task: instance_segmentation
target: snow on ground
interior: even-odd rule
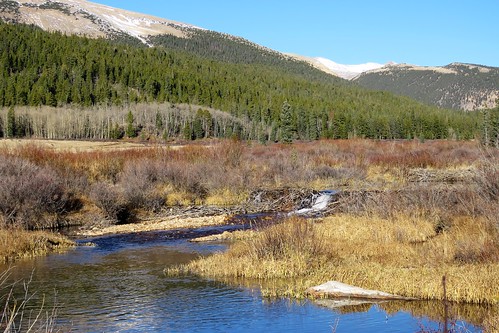
[[[318,57],[314,58],[318,63],[324,66],[341,77],[347,79],[352,79],[362,73],[371,70],[377,69],[385,66],[382,64],[371,62],[363,64],[351,65],[339,64],[331,60],[322,57]]]

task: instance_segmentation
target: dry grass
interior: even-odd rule
[[[499,333],[499,313],[496,313],[492,315],[487,317],[486,318],[483,324],[484,328],[484,332],[489,333]]]
[[[441,279],[443,275],[447,276],[448,297],[451,301],[499,304],[499,239],[498,230],[485,221],[464,217],[456,220],[452,227],[440,233],[434,221],[417,219],[405,216],[388,219],[372,217],[343,215],[326,218],[321,223],[294,219],[262,231],[256,237],[236,243],[226,252],[192,262],[179,270],[222,279],[242,277],[246,278],[282,281],[264,292],[270,295],[303,296],[304,289],[331,280],[335,280],[369,289],[376,289],[404,296],[426,299],[440,299],[442,295]],[[178,267],[169,273],[179,273]]]
[[[26,148],[32,146],[38,147],[45,150],[51,150],[57,152],[84,152],[107,151],[125,150],[134,149],[139,149],[152,146],[139,142],[119,141],[97,141],[57,140],[28,139],[3,139],[0,143],[0,147],[4,149],[15,150],[22,147]]]
[[[47,254],[47,253],[60,251],[75,246],[75,243],[64,237],[48,232],[36,231],[38,232],[20,230],[0,229],[0,263],[10,262],[18,259],[43,255]]]

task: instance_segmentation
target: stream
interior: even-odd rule
[[[443,313],[443,306],[438,302],[393,302],[332,308],[308,300],[296,301],[285,299],[268,300],[261,297],[258,286],[244,287],[236,283],[227,284],[193,277],[171,278],[164,275],[162,270],[167,266],[187,262],[201,256],[227,249],[224,243],[191,243],[187,239],[211,233],[219,233],[233,226],[186,230],[153,232],[108,236],[85,240],[95,242],[95,247],[81,246],[62,254],[56,254],[17,262],[11,269],[11,281],[33,277],[29,287],[35,293],[30,303],[31,309],[37,309],[45,298],[45,308],[51,309],[55,300],[58,309],[57,324],[65,332],[295,332],[412,332],[421,331],[430,332],[443,331],[438,313]],[[479,320],[486,309],[471,305],[461,307],[453,306],[452,312],[458,314],[454,327],[466,327],[467,332],[480,332],[479,327],[470,324]],[[22,286],[18,283],[17,292],[22,293]]]

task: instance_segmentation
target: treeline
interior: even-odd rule
[[[331,77],[329,83],[324,77],[313,79],[292,71],[283,71],[282,67],[263,64],[247,64],[223,62],[164,47],[142,48],[56,33],[48,33],[31,26],[0,23],[0,105],[8,109],[13,106],[42,106],[63,107],[74,105],[86,108],[120,106],[128,113],[130,105],[145,102],[198,105],[214,110],[224,111],[243,123],[250,123],[251,130],[237,130],[246,138],[272,141],[281,140],[283,135],[295,139],[340,138],[359,137],[388,139],[421,137],[429,139],[448,138],[467,139],[476,136],[482,121],[478,115],[434,108],[389,93],[367,91]],[[36,120],[29,114],[26,119],[19,119],[20,123]],[[34,131],[25,131],[26,135],[35,135]],[[127,126],[123,121],[117,126]],[[90,122],[96,117],[89,116]],[[4,119],[4,137],[6,124]]]
[[[247,139],[252,138],[254,129],[249,121],[244,121],[229,114],[221,111],[189,105],[179,105],[148,103],[143,103],[127,107],[107,106],[98,106],[85,108],[75,107],[58,108],[54,107],[15,107],[0,109],[0,137],[13,138],[32,137],[50,139],[91,139],[104,140],[139,137],[143,139],[158,138],[166,140],[177,138],[192,140],[212,137],[221,138],[234,138]]]

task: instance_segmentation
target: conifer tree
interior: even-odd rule
[[[11,138],[15,137],[17,133],[16,124],[16,118],[15,114],[14,107],[10,107],[8,113],[7,112],[6,132],[6,137]]]
[[[286,100],[281,107],[280,122],[281,136],[280,140],[285,143],[292,143],[295,137],[296,129],[293,123],[293,119],[292,110],[290,105]]]
[[[127,123],[126,132],[126,136],[130,138],[133,138],[137,136],[136,129],[134,123],[134,117],[131,111],[129,111],[127,115],[126,121]]]
[[[188,140],[192,140],[193,138],[193,136],[190,124],[187,122],[184,127],[183,129],[183,133],[184,139]]]

